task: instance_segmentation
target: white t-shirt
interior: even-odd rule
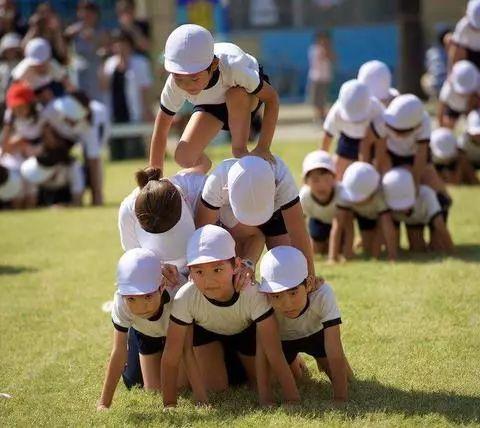
[[[470,94],[464,95],[458,93],[454,91],[453,85],[447,80],[442,86],[439,96],[440,101],[447,105],[449,107],[456,112],[461,113],[467,112],[470,98],[471,96]]]
[[[183,269],[186,265],[186,246],[189,238],[195,229],[194,220],[194,216],[199,198],[206,178],[203,174],[189,173],[185,174],[181,173],[175,175],[169,179],[177,188],[181,194],[182,198],[182,214],[180,220],[174,228],[164,233],[159,234],[155,234],[147,232],[142,228],[135,214],[135,202],[139,192],[139,188],[134,189],[122,202],[119,209],[119,215],[118,224],[122,248],[126,251],[137,247],[147,248],[155,252],[162,261],[176,265],[178,269]]]
[[[341,190],[341,183],[336,183],[334,188],[332,197],[328,203],[324,205],[314,198],[309,186],[305,185],[300,189],[300,200],[304,214],[308,217],[315,219],[327,224],[331,224],[335,215],[337,203],[339,202],[339,197]]]
[[[400,137],[397,135],[384,124],[380,127],[375,129],[381,137],[387,137],[387,149],[396,155],[401,157],[414,156],[417,149],[417,143],[423,141],[429,141],[431,132],[431,120],[428,113],[424,112],[421,124],[410,134],[405,137]]]
[[[208,206],[219,209],[223,208],[224,217],[222,217],[222,222],[228,227],[234,227],[238,222],[234,216],[230,206],[228,188],[228,172],[238,159],[232,158],[223,161],[211,172],[206,181],[202,193],[202,200],[206,202]],[[276,163],[272,167],[274,171],[276,190],[274,198],[274,211],[290,206],[299,197],[298,190],[294,179],[286,164],[277,156],[275,156]]]
[[[361,139],[366,136],[369,127],[373,122],[375,129],[383,124],[383,119],[382,115],[384,108],[383,106],[376,98],[372,97],[368,117],[365,121],[355,123],[346,121],[340,116],[340,108],[338,100],[335,102],[329,111],[323,125],[325,131],[333,137],[337,137],[341,134],[344,134],[350,138]]]
[[[14,135],[26,140],[33,141],[38,139],[42,136],[45,120],[39,111],[36,117],[31,117],[25,118],[17,117],[13,118],[13,114],[11,109],[6,109],[4,116],[4,124],[9,124],[13,123],[13,129]]]
[[[100,157],[102,148],[110,136],[111,123],[105,105],[93,99],[89,104],[92,114],[92,122],[83,121],[73,127],[65,121],[63,116],[58,114],[53,106],[53,102],[49,103],[44,109],[41,114],[44,121],[48,123],[60,136],[74,142],[80,142],[84,148],[88,159],[95,159]]]
[[[111,314],[113,322],[117,328],[119,327],[125,331],[132,327],[139,332],[151,337],[165,337],[167,333],[168,325],[174,297],[180,287],[178,287],[173,289],[167,288],[163,291],[161,299],[162,299],[163,305],[160,316],[155,316],[155,320],[146,319],[136,316],[129,311],[128,307],[123,298],[118,292],[115,292],[112,310]]]
[[[412,210],[412,212],[409,216],[393,211],[392,216],[395,221],[404,222],[407,226],[428,225],[433,218],[438,214],[443,213],[437,197],[435,191],[429,187],[424,185],[419,185],[419,192]]]
[[[265,295],[259,292],[256,286],[249,286],[239,293],[235,293],[229,302],[219,302],[208,299],[203,295],[193,282],[189,282],[180,289],[175,297],[173,307],[171,313],[171,319],[180,324],[191,324],[194,322],[205,329],[218,334],[227,335],[233,335],[242,332],[254,322],[260,321],[268,317],[273,311]]]
[[[452,40],[457,44],[462,47],[475,51],[480,51],[480,30],[477,30],[470,25],[468,21],[467,17],[463,17],[457,24],[454,32],[452,36]]]
[[[75,161],[68,165],[62,164],[58,164],[53,167],[55,171],[52,177],[48,181],[41,183],[41,187],[53,190],[68,186],[72,195],[78,195],[84,192],[85,186],[85,177],[83,168],[79,161]]]
[[[368,203],[360,204],[353,204],[347,200],[341,192],[338,201],[337,206],[344,209],[348,209],[352,211],[362,217],[372,220],[378,219],[379,215],[390,210],[387,207],[385,200],[382,190],[378,190],[374,195],[372,199]]]
[[[64,80],[67,75],[66,71],[56,60],[52,59],[49,62],[48,68],[46,73],[42,75],[37,74],[31,66],[31,62],[28,58],[24,58],[12,71],[12,78],[14,81],[21,80],[25,81],[34,90],[42,87],[54,81],[60,82]]]
[[[316,333],[329,326],[341,324],[340,312],[338,308],[333,290],[329,284],[323,284],[320,288],[313,292],[308,294],[308,305],[302,314],[295,319],[288,318],[278,312],[274,312],[279,324],[279,330],[282,341],[299,339],[304,338]]]
[[[202,91],[196,95],[192,95],[177,86],[172,75],[169,76],[166,82],[161,95],[161,106],[163,111],[169,114],[173,114],[179,111],[186,99],[194,105],[213,104],[222,104],[226,102],[225,94],[230,88],[238,86],[244,88],[249,93],[256,93],[261,89],[263,82],[259,74],[259,66],[257,60],[252,56],[246,53],[237,46],[231,43],[215,43],[214,48],[215,55],[219,60],[219,70],[218,81],[211,87]]]
[[[143,111],[142,94],[142,90],[151,87],[153,83],[153,80],[148,60],[143,55],[133,54],[130,58],[127,69],[125,73],[125,82],[126,80],[125,93],[130,115],[130,120],[134,122],[138,122],[142,120]],[[120,57],[118,55],[114,55],[106,60],[103,71],[107,76],[111,77],[115,71],[120,61]],[[111,112],[112,110],[111,106],[109,106]],[[112,97],[106,97],[109,99]]]
[[[308,75],[309,79],[313,82],[322,82],[327,83],[332,80],[332,61],[328,58],[326,49],[322,46],[318,44],[314,44],[309,47],[308,52],[309,68]]]
[[[463,151],[466,155],[467,159],[471,161],[476,163],[480,163],[480,144],[476,144],[471,141],[471,137],[467,134],[463,134],[457,141],[458,148]]]

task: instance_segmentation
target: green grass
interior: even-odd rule
[[[351,386],[350,402],[342,408],[331,408],[328,402],[329,384],[313,369],[312,360],[307,360],[315,376],[301,387],[303,405],[297,408],[278,408],[266,411],[257,408],[255,394],[241,388],[215,396],[213,410],[196,410],[186,395],[175,413],[163,414],[160,398],[137,390],[129,392],[120,384],[111,411],[99,414],[95,410],[111,345],[112,329],[108,314],[101,312],[101,304],[112,297],[116,262],[121,253],[116,221],[118,203],[134,187],[133,172],[144,164],[140,161],[106,164],[106,206],[102,208],[56,209],[0,213],[0,392],[11,393],[12,399],[0,399],[0,426],[144,426],[151,425],[206,426],[342,426],[480,425],[480,188],[457,188],[451,190],[455,201],[449,224],[459,251],[451,258],[403,255],[397,264],[359,259],[345,265],[329,267],[319,258],[315,267],[334,286],[342,313],[344,346],[357,378]],[[289,164],[297,178],[304,154],[313,148],[313,144],[277,145],[275,149]],[[212,149],[215,162],[228,155],[228,148]],[[167,172],[172,173],[175,166],[170,162]]]

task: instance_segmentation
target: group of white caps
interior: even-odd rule
[[[23,184],[22,180],[34,185],[38,185],[47,181],[55,174],[55,167],[43,165],[39,163],[37,157],[31,157],[22,163],[20,171],[11,170],[8,179],[4,184],[0,186],[0,199],[8,201],[15,198],[21,193]],[[67,119],[74,123],[79,123],[87,119],[88,111],[78,100],[71,96],[64,96],[53,100],[52,105],[53,111],[61,118]],[[52,53],[50,43],[46,40],[42,38],[34,38],[27,43],[24,51],[25,57],[25,61],[33,66],[46,63],[52,58]],[[0,49],[9,47],[18,42],[16,34],[11,34],[10,37],[2,39],[2,45]]]
[[[263,257],[260,264],[261,281],[259,285],[259,291],[269,293],[276,293],[297,287],[304,282],[308,275],[307,261],[303,253],[294,247],[286,246],[278,246],[267,252]],[[155,292],[163,282],[162,267],[161,261],[153,251],[143,248],[135,248],[124,253],[119,261],[117,269],[117,284],[119,295],[142,295]],[[196,230],[189,240],[187,246],[187,266],[230,260],[236,256],[235,247],[235,241],[228,231],[221,227],[214,225],[207,225]]]

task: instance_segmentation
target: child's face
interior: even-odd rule
[[[30,110],[30,105],[28,104],[23,104],[13,107],[12,110],[13,114],[18,118],[25,118],[29,116]]]
[[[151,317],[157,313],[160,307],[161,301],[161,295],[163,291],[162,286],[158,290],[152,293],[141,295],[128,295],[122,296],[130,312],[134,315],[146,319]]]
[[[49,61],[46,62],[41,64],[36,65],[32,65],[31,67],[37,75],[44,75],[48,73],[49,69]]]
[[[221,260],[223,261],[218,261],[190,266],[190,276],[195,285],[206,297],[217,300],[226,296],[233,288],[233,276],[239,262],[236,260],[234,266],[230,260]]]
[[[192,74],[177,74],[173,73],[173,77],[175,82],[178,87],[187,92],[191,95],[197,95],[206,88],[212,76],[213,72],[217,69],[218,61],[214,60],[209,70],[204,70],[198,73]]]
[[[298,317],[307,304],[307,293],[304,285],[300,285],[296,287],[279,293],[272,293],[267,295],[270,303],[276,312],[278,312],[288,318],[294,318]]]
[[[331,172],[324,169],[316,169],[309,172],[306,177],[305,182],[310,188],[314,196],[322,202],[327,200],[331,195],[334,188],[335,182],[334,176]]]

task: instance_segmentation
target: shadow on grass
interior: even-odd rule
[[[432,261],[441,261],[445,259],[455,259],[467,262],[480,262],[480,244],[457,244],[455,247],[455,253],[450,255],[444,255],[432,252],[426,253],[412,253],[403,249],[400,256],[399,262],[422,263]]]
[[[430,415],[437,415],[446,419],[451,423],[461,424],[480,423],[480,397],[461,395],[452,392],[444,391],[435,392],[429,391],[407,391],[383,384],[375,380],[354,380],[350,386],[350,402],[340,407],[334,407],[329,403],[330,385],[325,381],[314,379],[306,379],[299,388],[303,399],[302,405],[283,408],[283,412],[291,416],[302,417],[308,420],[321,417],[322,413],[334,410],[340,413],[342,418],[350,421],[355,418],[359,418],[371,413],[385,413],[387,417],[401,414],[406,417],[420,417]],[[168,424],[178,426],[209,422],[216,425],[220,419],[223,424],[229,422],[233,423],[236,419],[254,412],[262,411],[266,414],[271,413],[273,418],[280,415],[275,410],[261,409],[257,406],[255,393],[245,388],[235,388],[228,392],[211,395],[212,410],[175,411],[162,414],[161,419]],[[158,420],[160,408],[157,412],[146,413],[134,412],[129,414],[129,421],[135,425],[152,422]]]
[[[4,265],[0,265],[0,276],[5,275],[16,275],[24,273],[31,273],[36,272],[39,270],[36,268],[34,268],[26,266],[20,266]]]

